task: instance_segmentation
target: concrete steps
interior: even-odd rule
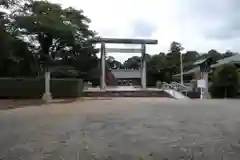
[[[169,94],[167,93],[163,90],[157,89],[153,90],[153,89],[142,90],[138,89],[140,90],[87,90],[83,91],[83,97],[163,97],[174,98]]]

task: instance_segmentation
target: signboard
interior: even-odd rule
[[[206,81],[207,80],[201,79],[197,81],[197,84],[198,88],[206,88]]]

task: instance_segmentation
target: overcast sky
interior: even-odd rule
[[[56,2],[63,5],[63,7],[71,6],[77,9],[82,9],[85,13],[92,21],[91,28],[98,32],[100,36],[104,37],[141,38],[150,38],[159,40],[159,44],[155,46],[146,47],[149,54],[158,54],[160,51],[165,52],[169,49],[169,46],[172,41],[177,41],[183,44],[183,47],[187,50],[196,50],[200,52],[206,52],[211,49],[216,49],[221,52],[228,50],[236,51],[240,51],[240,0],[51,0],[52,2]],[[112,54],[118,59],[122,61],[133,54]]]

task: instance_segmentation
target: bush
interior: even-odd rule
[[[12,99],[23,98],[41,98],[43,94],[45,89],[44,78],[1,78],[0,81],[0,98],[8,98]],[[83,88],[83,81],[80,79],[51,79],[50,86],[50,90],[52,94],[53,98],[73,98],[81,96],[81,95]]]
[[[211,93],[212,98],[235,98],[237,94],[236,88],[233,86],[218,86],[214,84],[209,88],[209,92]]]
[[[232,64],[226,64],[216,69],[214,73],[212,78],[213,82],[212,86],[209,89],[210,92],[212,97],[215,98],[224,98],[224,97],[228,98],[232,98],[236,97],[237,92],[239,88],[239,78],[236,66]]]

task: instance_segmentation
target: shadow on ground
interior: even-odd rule
[[[58,104],[69,104],[73,103],[77,101],[85,101],[102,100],[112,100],[112,98],[92,97],[90,98],[80,98],[62,99],[55,99],[48,103],[40,99],[28,100],[0,100],[0,110],[7,110],[20,108],[27,107],[33,107],[45,105]]]
[[[39,106],[46,105],[46,102],[40,99],[35,99],[33,100],[0,100],[0,110],[6,110],[19,108],[26,107],[34,107]],[[58,100],[54,100],[48,103],[49,104],[67,104],[72,103],[80,99],[56,99]]]

